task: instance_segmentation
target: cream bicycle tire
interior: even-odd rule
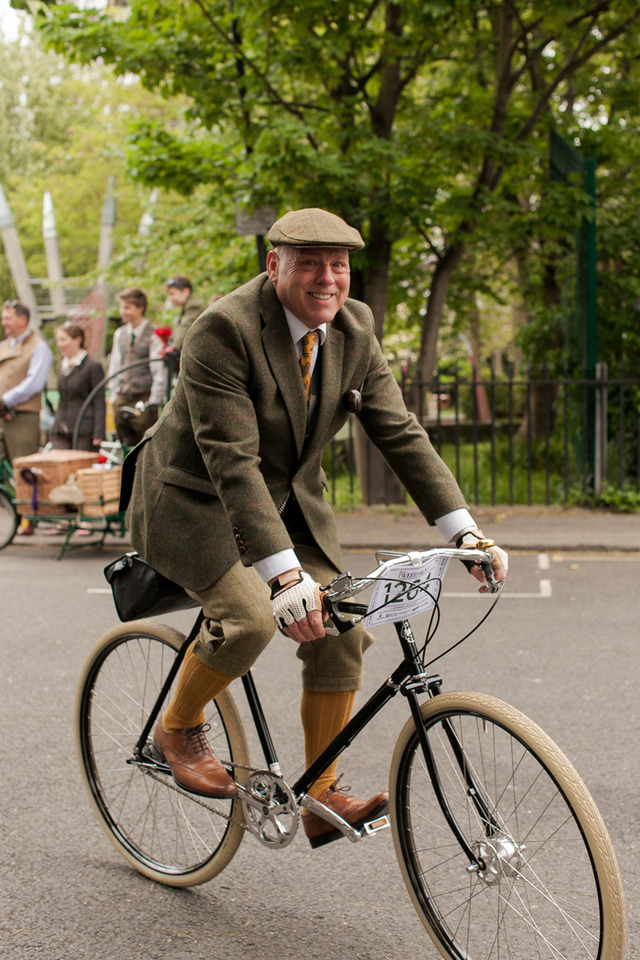
[[[486,869],[469,872],[470,862],[447,823],[438,803],[412,720],[402,730],[393,755],[390,777],[390,811],[394,843],[405,884],[422,922],[443,957],[458,960],[521,960],[529,956],[546,956],[568,960],[623,960],[625,937],[625,913],[621,877],[609,835],[591,795],[568,759],[536,724],[507,704],[481,693],[453,692],[438,695],[421,705],[421,711],[435,763],[453,817]],[[473,775],[475,788],[501,826],[497,831],[480,814],[443,724],[446,719],[452,725]]]
[[[100,640],[88,658],[81,677],[76,700],[76,743],[84,783],[97,818],[116,849],[142,874],[160,883],[177,887],[196,885],[212,879],[227,865],[239,847],[244,834],[242,809],[239,801],[214,800],[196,796],[178,787],[170,776],[132,762],[133,750],[177,651],[185,640],[181,632],[156,621],[136,621],[113,628]],[[206,720],[211,726],[207,736],[214,752],[222,760],[248,767],[249,752],[242,722],[231,694],[227,690],[206,710]]]

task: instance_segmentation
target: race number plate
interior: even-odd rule
[[[365,622],[366,627],[408,619],[433,607],[440,594],[442,583],[450,558],[436,556],[417,566],[409,562],[394,567],[387,578],[376,581],[371,597]]]

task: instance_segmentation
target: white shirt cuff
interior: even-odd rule
[[[302,566],[299,561],[294,550],[290,548],[255,562],[253,565],[256,570],[265,583],[267,583],[281,574],[285,572]]]
[[[438,528],[447,542],[455,542],[459,533],[464,529],[469,527],[476,528],[476,524],[468,510],[462,508],[453,511],[437,519],[435,523]]]

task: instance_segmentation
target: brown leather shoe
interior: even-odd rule
[[[388,810],[388,792],[382,792],[375,795],[367,801],[363,801],[337,790],[337,780],[316,799],[329,808],[356,829],[360,828],[367,822],[373,820],[386,814]],[[339,830],[316,814],[305,811],[302,815],[302,821],[306,835],[312,848],[317,848],[345,836]]]
[[[216,798],[231,798],[237,795],[236,785],[225,769],[223,765],[213,754],[206,738],[206,732],[210,726],[203,724],[195,727],[172,731],[166,731],[160,722],[156,725],[153,740],[153,751],[158,759],[167,763],[177,784],[187,791],[200,795]]]

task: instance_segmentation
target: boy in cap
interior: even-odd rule
[[[447,540],[474,543],[481,538],[452,474],[433,449],[424,430],[407,410],[375,336],[372,313],[366,305],[349,298],[349,253],[365,246],[360,233],[334,214],[315,208],[290,212],[272,225],[266,272],[213,304],[185,336],[178,387],[160,420],[125,464],[124,499],[133,484],[127,517],[133,546],[152,566],[187,589],[202,603],[207,620],[185,659],[175,695],[154,731],[155,751],[167,761],[178,784],[199,794],[221,797],[235,796],[236,786],[207,743],[203,726],[205,705],[251,667],[274,633],[274,617],[282,632],[298,644],[297,655],[303,664],[301,716],[308,764],[348,722],[361,680],[362,655],[373,639],[360,624],[339,638],[325,635],[319,585],[328,583],[343,567],[336,523],[323,491],[322,455],[326,446],[358,406],[360,421],[430,523],[436,523]],[[338,789],[334,763],[310,789],[310,795],[357,828],[387,811],[388,795],[380,792],[364,802]],[[303,812],[303,826],[313,848],[342,836],[316,813]],[[505,552],[495,547],[496,578],[505,579],[507,560]]]

